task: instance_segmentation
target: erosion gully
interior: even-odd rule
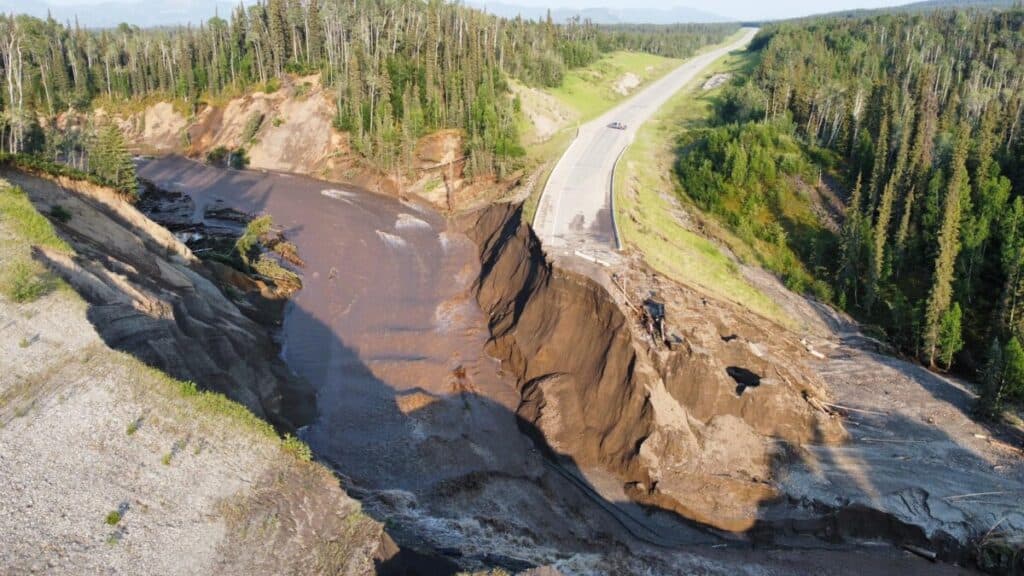
[[[487,319],[474,299],[473,285],[480,268],[477,247],[462,233],[449,229],[445,219],[425,206],[294,175],[213,168],[178,156],[140,161],[138,174],[162,190],[182,192],[192,197],[192,220],[200,224],[209,210],[228,208],[251,214],[270,214],[303,258],[303,287],[289,302],[279,334],[286,363],[316,388],[318,417],[300,433],[320,460],[334,469],[345,486],[403,547],[423,551],[461,569],[500,566],[514,571],[554,563],[567,573],[649,573],[734,572],[733,568],[766,564],[789,572],[830,568],[851,560],[850,569],[891,566],[891,553],[876,555],[829,549],[759,552],[711,534],[593,490],[587,480],[601,479],[596,471],[570,471],[546,459],[522,430],[515,413],[520,401],[514,378],[483,352],[489,336]],[[447,572],[435,563],[425,573]]]

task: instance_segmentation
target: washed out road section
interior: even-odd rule
[[[501,373],[499,363],[484,352],[490,332],[471,288],[481,269],[475,245],[463,234],[449,230],[443,217],[419,205],[299,176],[213,168],[178,156],[141,162],[139,175],[165,190],[186,192],[194,201],[193,221],[200,222],[209,209],[230,208],[253,214],[270,214],[306,263],[300,271],[304,285],[288,305],[280,335],[286,364],[315,385],[319,416],[302,434],[320,459],[334,466],[370,510],[376,508],[430,546],[458,549],[463,556],[517,554],[530,550],[527,560],[539,562],[554,550],[586,550],[588,534],[617,532],[622,528],[574,485],[550,469],[531,440],[522,434],[516,412],[520,399],[514,379]],[[521,538],[528,534],[537,539],[524,548]]]

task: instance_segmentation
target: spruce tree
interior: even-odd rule
[[[952,162],[952,171],[945,198],[943,216],[938,238],[938,250],[935,262],[932,285],[926,307],[925,318],[924,348],[929,366],[934,367],[938,349],[940,325],[943,316],[951,304],[953,288],[952,283],[956,261],[960,248],[961,200],[967,186],[967,176],[966,161],[969,139],[969,131],[965,124],[961,124],[957,138],[957,142]]]
[[[122,194],[132,198],[136,197],[138,192],[138,183],[134,162],[121,133],[115,125],[107,125],[101,129],[92,141],[89,152],[89,171],[102,181]]]
[[[962,311],[959,303],[956,303],[943,314],[940,324],[939,335],[939,356],[947,371],[951,366],[953,361],[954,355],[962,349],[964,344],[962,336]]]

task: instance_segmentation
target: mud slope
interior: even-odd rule
[[[157,574],[175,575],[322,574],[364,575],[373,572],[375,561],[391,567],[394,549],[380,524],[363,514],[359,503],[348,497],[328,469],[305,460],[270,427],[240,406],[220,397],[202,394],[125,354],[110,349],[88,315],[94,306],[62,286],[32,301],[18,303],[0,295],[0,475],[0,575]],[[39,237],[19,219],[0,216],[0,272],[31,257],[31,240]],[[0,194],[6,205],[28,203],[0,180]],[[81,205],[63,200],[76,219],[91,220]],[[91,248],[75,258],[81,263],[95,253]],[[84,239],[71,238],[80,247]]]
[[[782,362],[765,347],[745,339],[723,338],[719,327],[708,321],[689,328],[673,351],[666,352],[644,340],[603,286],[581,275],[549,265],[530,229],[520,224],[519,209],[511,205],[497,205],[468,218],[464,225],[481,250],[482,269],[477,288],[478,300],[490,319],[490,350],[517,379],[521,400],[517,414],[538,428],[555,451],[571,457],[582,468],[601,468],[616,475],[631,498],[728,531],[744,531],[755,525],[761,504],[777,495],[767,482],[775,452],[772,437],[797,444],[815,437],[828,441],[844,436],[839,423],[806,399],[821,396],[819,383],[796,364]],[[760,380],[748,388],[737,381],[735,374],[753,374]]]
[[[34,206],[45,214],[58,204],[71,214],[66,222],[54,221],[59,234],[67,239],[75,251],[74,257],[38,248],[35,255],[74,287],[89,303],[88,317],[109,347],[128,353],[177,378],[222,393],[248,407],[253,413],[289,431],[310,422],[316,410],[312,388],[292,375],[278,356],[278,349],[265,328],[242,314],[238,307],[211,281],[214,273],[169,232],[152,222],[108,189],[66,179],[58,180],[5,169],[1,175],[27,192]]]

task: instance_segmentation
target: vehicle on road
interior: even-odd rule
[[[608,127],[613,129],[624,130],[627,128],[626,124],[616,121],[609,124]]]

